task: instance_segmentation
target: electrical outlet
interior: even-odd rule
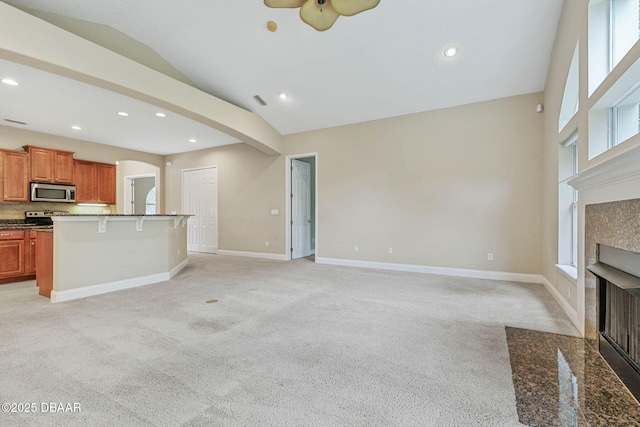
[[[489,261],[493,261],[494,259],[493,253],[488,253],[487,256],[487,260]]]
[[[358,245],[354,245],[354,251],[357,252],[359,251],[359,249]]]
[[[394,248],[390,247],[388,249],[388,254],[392,254],[393,253],[393,249]]]
[[[568,297],[571,298],[571,289],[570,287],[566,288],[568,289]]]
[[[180,255],[181,253],[181,249],[178,249],[177,254]]]
[[[269,241],[267,241],[269,240],[265,241],[265,246],[267,246],[268,248],[269,244]]]

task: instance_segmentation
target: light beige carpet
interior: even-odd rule
[[[410,426],[519,426],[504,325],[572,335],[578,334],[542,285],[524,284],[317,265],[306,259],[283,262],[214,255],[190,254],[190,265],[172,281],[55,305],[38,295],[33,282],[0,286],[0,402],[75,403],[82,405],[80,413],[0,413],[0,425],[67,426],[223,425],[324,426],[385,425]]]

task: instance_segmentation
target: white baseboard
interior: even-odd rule
[[[288,260],[287,256],[283,254],[278,254],[264,253],[243,251],[225,250],[220,249],[216,252],[221,255],[238,256],[243,257],[258,258],[262,259],[279,260],[284,261]]]
[[[560,306],[567,316],[580,332],[583,329],[579,325],[578,317],[577,312],[562,296],[556,288],[556,287],[552,285],[550,281],[543,276],[543,283],[548,292],[553,296],[556,301]]]
[[[188,264],[188,259],[186,259],[168,272],[126,279],[98,284],[84,287],[60,291],[52,290],[50,297],[52,303],[56,303],[94,296],[116,291],[133,288],[170,280]]]
[[[172,278],[177,274],[184,268],[188,265],[188,258],[184,258],[186,259],[184,260],[169,271],[169,278]]]
[[[364,261],[320,257],[316,257],[316,263],[321,264],[325,264],[366,268],[419,273],[439,275],[463,277],[494,280],[522,282],[530,283],[543,284],[543,275],[491,271],[438,267],[419,265]]]

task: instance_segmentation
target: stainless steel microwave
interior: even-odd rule
[[[31,193],[30,200],[33,202],[60,202],[75,203],[76,199],[76,185],[63,185],[31,182]]]

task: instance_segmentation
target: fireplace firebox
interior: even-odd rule
[[[586,267],[597,277],[597,311],[598,345],[600,353],[636,398],[640,401],[640,254],[604,245],[597,244],[597,262]]]

